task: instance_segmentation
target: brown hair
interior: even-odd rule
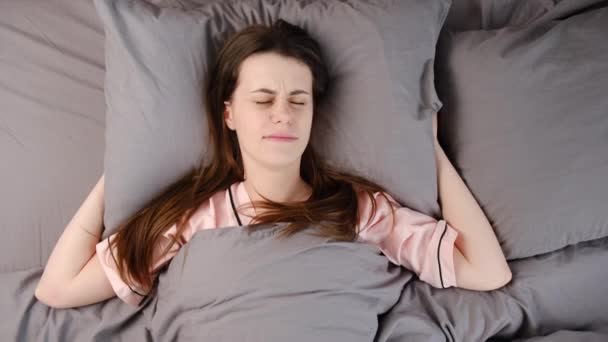
[[[210,163],[204,167],[202,162],[147,204],[144,208],[122,223],[111,243],[116,247],[117,266],[120,276],[127,284],[137,282],[141,288],[148,289],[154,284],[155,275],[150,272],[154,264],[155,250],[164,234],[173,224],[177,224],[177,232],[173,241],[160,255],[167,253],[175,243],[182,247],[185,243],[182,234],[187,227],[186,223],[199,207],[215,193],[226,189],[233,183],[244,180],[244,170],[236,133],[226,127],[223,115],[225,103],[231,96],[236,86],[240,66],[244,59],[252,54],[260,52],[275,52],[281,55],[298,59],[310,68],[313,78],[313,99],[314,109],[313,120],[318,114],[318,106],[327,92],[329,77],[319,44],[301,28],[280,19],[270,26],[258,25],[249,26],[233,35],[223,46],[206,81],[206,113],[208,121],[210,150],[213,154]],[[265,209],[245,228],[249,231],[273,227],[267,223],[289,223],[277,234],[278,238],[285,238],[301,230],[317,228],[317,235],[339,241],[355,241],[358,236],[356,227],[360,219],[358,207],[358,192],[363,191],[370,197],[372,205],[371,219],[377,210],[373,192],[386,192],[383,187],[360,176],[339,171],[326,165],[318,158],[309,142],[303,153],[300,170],[301,176],[312,188],[312,195],[307,201],[280,203],[268,200],[252,203],[257,208]]]

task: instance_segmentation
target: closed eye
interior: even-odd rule
[[[269,104],[273,101],[255,101],[256,104]],[[305,103],[299,102],[291,102],[292,104],[301,105],[305,105]]]

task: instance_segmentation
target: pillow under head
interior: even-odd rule
[[[112,233],[118,225],[205,158],[207,153],[207,125],[203,110],[204,80],[218,50],[231,33],[254,23],[269,24],[280,18],[304,28],[319,42],[325,54],[332,80],[332,92],[320,111],[324,113],[313,127],[310,140],[314,148],[332,166],[364,176],[386,187],[402,204],[430,215],[439,214],[431,120],[431,114],[442,106],[434,90],[433,65],[436,41],[450,4],[450,0],[434,1],[418,0],[396,1],[335,1],[331,0],[283,1],[260,0],[213,2],[188,9],[166,8],[141,0],[94,0],[105,28],[106,38],[106,72],[105,87],[107,106],[105,163],[106,186],[105,237]]]

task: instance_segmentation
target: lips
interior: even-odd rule
[[[264,136],[265,139],[282,140],[297,140],[298,138],[294,136],[286,134],[270,134],[272,135]]]

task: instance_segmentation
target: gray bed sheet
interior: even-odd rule
[[[0,5],[0,233],[3,237],[0,241],[0,272],[11,272],[44,265],[64,228],[103,173],[105,139],[104,62],[104,35],[103,28],[91,1],[57,0],[1,0]]]
[[[0,341],[165,341],[182,334],[177,340],[198,339],[192,331],[203,332],[212,307],[221,308],[237,323],[245,301],[209,302],[211,295],[239,298],[258,291],[258,304],[286,317],[299,313],[314,318],[315,310],[291,310],[296,293],[307,303],[333,304],[335,309],[358,307],[358,311],[348,312],[327,323],[344,329],[312,331],[288,338],[319,341],[361,330],[348,341],[369,338],[374,341],[608,341],[608,238],[583,243],[544,255],[511,262],[514,278],[504,289],[485,293],[458,289],[435,289],[420,281],[407,270],[389,265],[387,260],[371,248],[357,245],[344,245],[300,237],[298,244],[273,242],[265,233],[243,239],[241,228],[204,232],[189,242],[189,255],[180,252],[159,278],[158,296],[151,297],[139,308],[130,307],[118,298],[81,308],[61,310],[50,308],[36,300],[33,294],[47,259],[62,230],[99,177],[103,158],[104,107],[103,94],[103,31],[90,1],[54,0],[0,1],[0,127],[3,162],[0,174],[2,183],[0,231]],[[241,287],[219,286],[221,278],[210,278],[216,281],[216,292],[202,290],[206,274],[236,276],[244,271],[252,276]],[[293,292],[270,301],[273,291],[259,293],[259,284],[275,279],[284,281],[277,290]],[[314,291],[330,285],[335,286],[328,302],[318,301]],[[234,323],[216,331],[228,341],[231,334],[244,333]],[[282,333],[268,322],[261,321],[255,328],[270,335]],[[187,279],[174,276],[182,273],[181,266],[197,270],[204,265],[208,271],[184,273],[201,276]],[[290,322],[303,329],[309,321]],[[199,309],[181,310],[184,306],[198,304]],[[289,246],[296,248],[302,253],[290,254]],[[239,248],[219,248],[238,243]],[[232,260],[232,267],[225,267],[226,260]],[[341,291],[347,284],[351,292]],[[256,317],[240,316],[248,321]],[[217,261],[204,264],[200,260]]]
[[[220,341],[410,341],[608,341],[608,273],[605,267],[608,262],[608,238],[581,243],[548,254],[511,262],[514,280],[504,288],[486,293],[453,288],[436,289],[420,281],[408,270],[392,265],[374,246],[357,243],[334,242],[302,233],[282,242],[273,237],[279,226],[248,235],[242,226],[199,231],[159,275],[158,292],[137,308],[127,305],[118,298],[80,308],[68,309],[53,309],[37,301],[33,295],[42,268],[0,274],[0,341],[173,341],[207,340]]]

